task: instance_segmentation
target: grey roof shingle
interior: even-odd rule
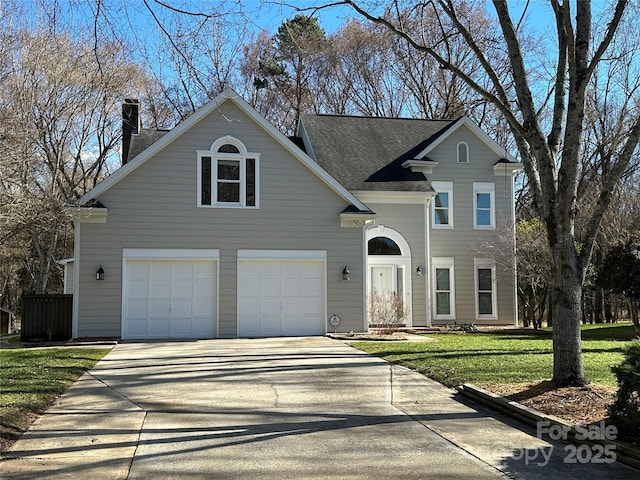
[[[311,144],[313,158],[346,188],[352,191],[403,191],[428,192],[434,191],[423,173],[415,173],[401,166],[403,162],[413,158],[456,122],[452,120],[423,120],[417,119],[343,116],[303,114],[301,120]]]
[[[129,153],[129,160],[134,158],[143,151],[154,143],[162,138],[169,131],[167,130],[140,129],[139,133],[131,136],[131,139]]]

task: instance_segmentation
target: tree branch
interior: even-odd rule
[[[552,0],[551,4],[555,15],[558,40],[558,57],[556,67],[556,76],[554,88],[554,101],[552,123],[551,130],[547,138],[547,142],[550,150],[555,157],[558,155],[564,122],[564,115],[566,111],[565,94],[565,90],[567,66],[567,49],[568,35],[564,25],[564,21],[562,7],[558,4],[557,0]]]
[[[587,68],[587,75],[591,76],[614,37],[628,3],[628,0],[618,0],[614,12],[613,16],[607,27],[607,31],[602,41],[594,53],[590,63]]]
[[[515,131],[523,132],[523,127],[513,113],[508,104],[508,98],[496,74],[482,54],[475,42],[471,42],[469,46],[474,49],[474,53],[480,52],[480,62],[484,58],[483,66],[488,66],[493,75],[492,79],[497,82],[496,87],[499,92],[499,97],[491,93],[481,86],[468,75],[450,62],[445,59],[432,48],[417,42],[409,35],[394,25],[388,20],[382,17],[375,16],[366,11],[352,0],[345,0],[344,3],[349,5],[359,14],[368,20],[385,27],[408,42],[413,47],[417,50],[426,53],[436,60],[441,67],[450,71],[460,78],[484,98],[495,105],[505,117]]]
[[[634,125],[631,129],[624,147],[609,175],[605,177],[597,203],[589,222],[583,242],[585,247],[580,251],[580,258],[581,264],[586,266],[589,260],[591,248],[595,241],[602,219],[610,204],[617,184],[625,173],[640,142],[640,117],[638,117]]]
[[[537,164],[540,183],[540,189],[536,194],[537,207],[542,210],[540,212],[546,219],[552,210],[556,191],[556,181],[555,158],[549,148],[538,121],[532,94],[527,79],[528,77],[516,32],[510,17],[506,0],[493,0],[494,4],[507,46],[511,64],[518,104],[523,117],[523,137],[527,140]]]

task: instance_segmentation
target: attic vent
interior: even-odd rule
[[[469,163],[468,149],[468,145],[464,142],[460,142],[457,146],[457,162],[460,163]]]
[[[218,148],[217,152],[220,153],[231,153],[238,154],[240,153],[239,149],[235,146],[231,144],[223,144]]]

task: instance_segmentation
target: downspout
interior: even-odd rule
[[[75,339],[79,337],[79,294],[80,282],[79,278],[80,272],[80,223],[78,220],[74,220],[74,251],[73,274],[74,281],[72,305],[72,338]]]
[[[510,189],[511,207],[511,212],[513,224],[513,250],[514,254],[513,261],[513,286],[514,284],[513,292],[514,324],[515,326],[519,325],[518,289],[517,266],[517,251],[516,228],[515,196],[515,181],[517,176],[517,172],[512,172]]]
[[[431,287],[430,289],[431,281],[431,265],[430,242],[430,220],[429,213],[432,196],[428,196],[424,206],[425,236],[425,269],[424,276],[425,274],[426,302],[426,327],[432,327],[432,312]]]
[[[363,332],[369,332],[368,311],[368,264],[367,260],[368,256],[368,250],[367,239],[366,239],[368,227],[366,221],[362,226],[362,234],[363,256],[362,261],[363,269],[362,267],[363,277],[362,285],[363,291],[363,310],[364,314],[363,323]]]

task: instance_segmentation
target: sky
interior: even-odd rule
[[[162,18],[168,11],[161,5],[164,3],[181,10],[191,12],[209,12],[213,10],[242,11],[242,19],[250,31],[255,32],[262,30],[274,33],[283,21],[294,16],[300,11],[309,14],[314,13],[327,33],[333,33],[351,17],[358,16],[349,6],[333,6],[326,8],[314,9],[322,4],[335,3],[331,0],[0,0],[0,14],[16,5],[23,5],[25,17],[37,18],[39,14],[55,5],[59,8],[62,17],[67,17],[78,23],[90,24],[98,4],[103,11],[109,10],[111,18],[121,25],[113,25],[123,32],[131,26],[143,31],[156,26],[151,14],[144,4],[145,2]],[[547,0],[510,0],[509,5],[515,20],[526,4],[529,12],[530,24],[541,33],[545,29],[553,26],[553,19],[550,13]],[[476,0],[486,1],[488,10],[491,14],[494,10],[490,0]],[[601,0],[594,0],[594,10],[605,1]]]

